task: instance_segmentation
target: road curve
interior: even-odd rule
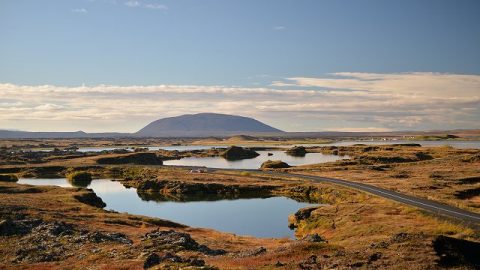
[[[403,194],[389,190],[366,184],[349,181],[341,179],[331,178],[309,175],[297,174],[293,174],[281,172],[256,170],[224,169],[219,169],[209,168],[209,170],[249,171],[282,177],[295,177],[316,182],[324,182],[331,183],[353,188],[399,202],[416,207],[436,215],[455,219],[461,221],[468,226],[476,229],[480,229],[480,214],[475,213],[455,207],[430,200]]]

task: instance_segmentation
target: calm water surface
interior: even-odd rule
[[[392,144],[415,143],[421,144],[423,146],[443,146],[447,145],[453,147],[463,149],[469,148],[480,149],[480,141],[418,141],[410,140],[380,141],[340,141],[327,144],[295,144],[295,145],[309,146],[348,146],[356,144],[379,145]],[[180,146],[151,146],[145,147],[152,151],[161,150],[159,149],[173,151],[175,150],[180,151],[202,150],[214,148],[226,148],[226,145],[218,145],[214,146],[210,145],[184,145]],[[96,152],[117,150],[124,149],[131,151],[134,150],[130,147],[116,147],[112,146],[110,147],[83,147],[79,148],[78,152]],[[290,148],[294,146],[294,145],[254,145],[260,147],[277,147]],[[54,149],[42,149],[39,151],[51,151]],[[245,147],[252,147],[252,145],[238,145]]]
[[[194,227],[210,228],[240,235],[249,235],[259,237],[267,237],[280,238],[285,237],[294,238],[294,232],[288,228],[288,216],[303,207],[311,206],[312,204],[298,202],[287,197],[278,197],[247,199],[184,202],[166,201],[145,201],[140,198],[134,188],[127,189],[119,182],[108,180],[93,180],[89,186],[107,205],[105,209],[161,218],[181,223]],[[64,187],[72,186],[65,178],[55,179],[31,179],[21,178],[18,183],[36,185],[54,185]]]
[[[162,150],[175,151],[173,150],[181,151],[204,150],[205,150],[213,148],[225,148],[228,146],[196,145],[184,145],[180,146],[149,146],[147,147],[139,146],[139,148],[148,148],[146,149],[153,151]],[[125,149],[126,150],[131,151],[135,150],[131,147],[83,147],[78,149],[79,152],[95,152],[108,151]]]
[[[328,144],[297,144],[295,145],[311,146],[348,146],[356,144],[378,145],[393,144],[417,143],[423,146],[444,146],[448,145],[457,148],[464,149],[469,148],[480,149],[480,141],[426,141],[404,140],[393,140],[389,141],[341,141],[335,142]],[[181,151],[202,150],[214,148],[225,148],[229,146],[223,145],[218,145],[214,146],[210,145],[183,145],[181,146],[153,146],[145,147],[151,150],[167,150],[172,151],[174,150]],[[127,149],[124,147],[84,147],[86,148],[81,148],[77,151],[86,152],[90,151],[99,152],[104,150]],[[277,147],[290,148],[294,146],[294,145],[255,145],[261,147]],[[238,145],[240,146],[249,147],[253,147],[246,145]]]
[[[184,158],[177,160],[172,160],[164,161],[164,165],[196,166],[202,166],[214,168],[248,169],[259,169],[262,163],[268,160],[281,160],[292,166],[321,163],[329,162],[349,158],[348,156],[329,155],[318,153],[308,153],[303,157],[296,157],[288,155],[283,151],[256,151],[260,154],[257,158],[238,160],[233,161],[227,160],[221,157],[194,157]],[[274,154],[268,157],[268,153]]]

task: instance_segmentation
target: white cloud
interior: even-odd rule
[[[145,7],[149,9],[160,10],[166,10],[169,8],[166,5],[155,3],[151,4],[145,4]]]
[[[82,13],[84,14],[89,12],[84,8],[76,8],[71,10],[73,11],[72,12],[78,13]]]
[[[288,86],[317,87],[331,89],[338,89],[357,90],[379,92],[387,92],[401,94],[440,97],[461,97],[480,96],[480,75],[471,75],[421,72],[409,73],[394,73],[390,74],[372,73],[363,73],[342,72],[329,74],[334,78],[324,78],[298,77],[288,78],[283,81],[275,81],[272,86]]]
[[[40,111],[51,111],[60,110],[64,108],[63,106],[56,104],[46,103],[48,104],[44,104],[36,106],[34,109]]]
[[[273,29],[279,31],[284,30],[287,28],[284,26],[274,26]]]
[[[145,3],[140,1],[134,0],[129,0],[125,2],[125,5],[132,8],[140,7],[153,10],[168,10],[168,8],[166,5],[158,3]]]
[[[44,130],[56,130],[61,129],[95,131],[135,131],[151,121],[162,117],[173,116],[187,113],[212,112],[236,114],[254,117],[283,129],[295,131],[346,130],[378,130],[433,129],[464,128],[480,128],[480,99],[477,75],[440,74],[430,73],[400,74],[337,73],[331,78],[291,78],[282,82],[282,86],[289,85],[289,89],[280,89],[272,87],[258,87],[254,88],[221,86],[183,85],[118,86],[108,85],[69,87],[49,85],[32,86],[11,84],[0,84],[0,129],[5,128]],[[327,89],[306,89],[300,86],[313,86]]]
[[[130,0],[126,2],[125,1],[125,5],[129,7],[139,7],[141,5],[139,1],[131,0]]]

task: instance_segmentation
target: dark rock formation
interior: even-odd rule
[[[240,147],[234,146],[230,146],[232,147],[227,148],[227,150],[221,154],[221,156],[228,160],[237,160],[254,158],[258,156],[259,156],[259,154],[253,150],[247,149]]]
[[[161,263],[160,257],[159,255],[155,253],[152,253],[148,255],[144,262],[143,268],[146,269],[150,268],[157,265]]]
[[[0,235],[21,235],[22,237],[16,246],[14,263],[31,263],[60,261],[64,260],[71,256],[81,247],[87,244],[96,243],[109,243],[113,242],[125,244],[132,244],[131,240],[121,233],[115,233],[96,231],[90,231],[76,228],[74,225],[63,222],[53,221],[46,221],[38,219],[27,219],[23,220],[8,220],[0,222]],[[5,231],[5,226],[9,227]]]
[[[307,152],[305,148],[306,147],[300,146],[296,146],[292,148],[287,150],[286,153],[287,154],[291,156],[301,157],[305,156]]]
[[[318,208],[319,207],[310,207],[306,208],[303,208],[299,210],[295,213],[295,218],[298,220],[303,220],[308,219],[311,215],[312,212]]]
[[[184,258],[181,257],[175,254],[170,252],[166,252],[165,254],[161,255],[155,254],[157,253],[152,253],[148,255],[144,263],[144,269],[147,269],[162,263],[168,263],[179,264],[177,263],[185,264],[189,266],[192,266],[201,267],[205,265],[205,261],[202,260],[194,257]]]
[[[310,257],[298,264],[298,269],[305,270],[318,270],[322,269],[320,265],[317,262],[317,256],[315,255],[311,255]]]
[[[94,243],[115,242],[126,244],[132,244],[132,242],[125,234],[121,233],[112,233],[106,232],[96,231],[88,234],[88,238],[90,242]]]
[[[316,234],[311,234],[307,235],[301,239],[304,241],[311,242],[326,242],[328,241],[319,235],[320,234],[314,233]]]
[[[208,248],[207,246],[198,244],[190,235],[186,233],[178,232],[171,230],[165,231],[161,231],[157,229],[153,231],[146,234],[143,238],[142,242],[144,243],[147,250],[157,251],[164,250],[172,250],[176,251],[187,250],[200,252],[205,254],[214,256],[217,255],[222,255],[226,253],[226,251],[221,249],[215,250]]]
[[[289,225],[288,225],[290,229],[294,229],[297,228],[299,223],[303,220],[310,218],[312,212],[319,208],[317,207],[306,207],[308,208],[303,208],[299,210],[293,215],[293,219],[289,220]]]
[[[30,233],[33,228],[41,223],[41,220],[32,219],[18,220],[20,221],[8,219],[1,220],[0,223],[0,236],[20,235],[24,235]]]
[[[239,258],[249,257],[256,256],[263,254],[267,252],[267,249],[264,247],[260,247],[258,248],[257,248],[249,250],[241,251],[234,255],[234,257]]]
[[[97,163],[100,164],[126,164],[149,165],[161,165],[163,164],[162,159],[158,157],[155,153],[133,153],[131,154],[127,154],[119,156],[110,157],[106,157],[97,159]]]
[[[279,160],[275,160],[275,161],[268,160],[261,164],[261,169],[269,169],[286,168],[290,168],[291,166],[284,162]]]

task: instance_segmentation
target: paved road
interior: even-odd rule
[[[278,172],[255,170],[247,170],[252,172],[272,175],[282,177],[292,177],[292,176],[314,182],[326,182],[340,185],[353,188],[380,196],[389,199],[409,205],[413,206],[437,215],[449,218],[453,218],[461,221],[469,226],[480,230],[480,214],[475,213],[465,210],[433,201],[404,194],[370,185],[339,179],[316,176]],[[232,169],[228,169],[226,170],[238,171],[246,171],[246,170]],[[226,169],[217,169],[209,168],[210,171],[220,170],[224,170]]]

